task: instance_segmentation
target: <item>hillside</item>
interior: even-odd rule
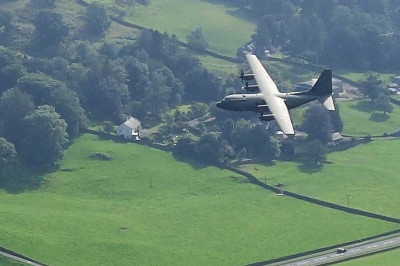
[[[68,150],[59,170],[43,177],[43,186],[37,190],[14,194],[0,191],[0,205],[3,214],[0,218],[1,245],[34,258],[49,265],[126,265],[133,261],[138,264],[187,265],[240,265],[348,241],[395,229],[397,225],[354,216],[287,198],[278,197],[272,193],[246,183],[243,177],[228,171],[196,164],[191,165],[183,162],[177,162],[170,154],[142,146],[101,140],[94,136],[84,134]],[[106,154],[111,160],[107,161],[90,158],[94,154]]]

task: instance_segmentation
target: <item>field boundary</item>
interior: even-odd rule
[[[247,172],[232,166],[228,165],[218,164],[216,162],[215,166],[217,167],[226,169],[246,177],[249,182],[250,183],[271,191],[275,193],[282,193],[287,196],[310,203],[329,208],[345,212],[352,214],[394,223],[400,224],[400,218],[392,217],[370,212],[344,206],[334,203],[307,196],[297,193],[284,190],[262,182],[253,175]],[[85,129],[83,132],[98,136],[104,139],[111,139],[118,142],[128,142],[135,143],[140,145],[144,145],[164,151],[171,151],[171,146],[167,145],[156,144],[149,141],[139,141],[127,140],[115,135],[112,135],[107,133],[89,129]]]
[[[234,167],[230,166],[220,166],[222,167],[244,176],[248,179],[249,182],[253,184],[269,190],[275,193],[282,193],[287,196],[301,200],[324,207],[325,207],[345,212],[352,214],[380,220],[384,221],[389,222],[400,224],[400,218],[397,218],[383,215],[357,209],[343,206],[338,204],[333,203],[321,200],[293,192],[282,190],[273,186],[263,183],[259,180],[253,175],[249,173]]]
[[[0,247],[0,256],[4,256],[10,259],[16,260],[23,263],[36,266],[47,266],[47,264],[42,263],[30,258],[23,255],[10,250],[2,247]]]
[[[364,238],[339,244],[337,244],[309,251],[303,252],[298,253],[290,255],[264,261],[257,262],[246,265],[249,266],[257,266],[266,265],[274,263],[277,263],[302,257],[324,252],[330,250],[345,246],[353,245],[368,241],[374,240],[379,238],[386,237],[398,234],[400,233],[400,229],[392,231]],[[365,256],[372,255],[372,254],[366,254]],[[398,248],[397,246],[396,248],[392,248],[394,249]],[[375,252],[374,254],[380,252]],[[364,257],[362,256],[358,256],[360,257]],[[346,260],[350,260],[350,257],[349,259]],[[359,258],[355,257],[353,258]],[[380,251],[383,252],[385,251]]]
[[[212,57],[234,63],[238,63],[240,61],[236,58],[227,56],[216,53],[206,49],[200,49],[190,46],[189,44],[179,40],[177,40],[178,44],[181,46],[194,51],[197,52],[212,56]],[[122,19],[111,15],[109,15],[110,19],[115,22],[126,27],[127,27],[140,30],[157,30],[155,29],[144,27],[139,25]],[[77,3],[82,6],[86,7],[91,5],[83,0],[76,0]]]

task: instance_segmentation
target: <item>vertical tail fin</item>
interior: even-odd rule
[[[315,95],[318,96],[323,96],[332,95],[332,73],[330,69],[325,69],[321,74],[317,81],[310,91],[310,93]]]
[[[311,94],[317,97],[318,97],[318,99],[326,109],[331,111],[335,110],[335,109],[332,96],[332,73],[330,69],[325,69],[320,76],[315,84],[309,92]]]

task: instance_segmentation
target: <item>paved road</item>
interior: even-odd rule
[[[347,252],[339,254],[336,253],[336,250],[332,250],[331,252],[325,252],[322,254],[316,254],[311,257],[303,258],[299,258],[295,260],[291,260],[290,262],[283,262],[271,264],[270,265],[302,266],[303,265],[322,265],[326,264],[340,261],[353,258],[386,250],[398,247],[400,247],[400,236],[396,236],[388,239],[378,240],[373,242],[369,241],[362,243],[349,247],[345,247],[347,250]]]
[[[27,259],[21,258],[17,256],[12,255],[8,253],[1,251],[0,252],[0,256],[4,256],[11,259],[24,263],[28,265],[38,266],[42,266],[45,264],[41,264]]]

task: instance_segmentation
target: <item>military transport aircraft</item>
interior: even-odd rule
[[[332,73],[330,69],[325,69],[322,73],[313,87],[309,91],[303,92],[280,93],[276,85],[271,78],[256,56],[248,53],[246,57],[253,74],[245,74],[242,72],[240,78],[244,81],[255,80],[257,85],[249,85],[246,81],[246,86],[242,87],[249,92],[256,92],[258,93],[236,94],[227,96],[220,102],[215,105],[219,108],[234,111],[251,111],[260,113],[260,119],[264,121],[276,120],[283,133],[287,135],[294,135],[294,131],[288,110],[318,99],[327,110],[335,111],[332,95]]]

